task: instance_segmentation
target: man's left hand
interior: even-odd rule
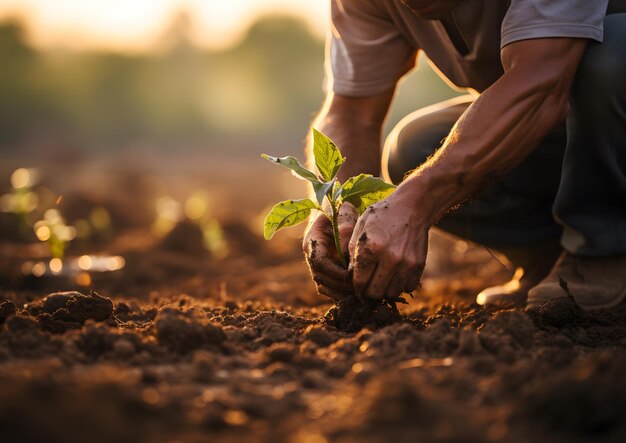
[[[414,204],[401,193],[394,193],[387,198],[369,207],[358,220],[349,244],[351,261],[350,266],[353,271],[353,282],[356,295],[362,298],[381,299],[385,297],[391,299],[397,298],[404,292],[411,292],[419,285],[427,254],[429,226],[425,224]]]

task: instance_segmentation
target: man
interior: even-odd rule
[[[330,78],[327,99],[314,125],[337,143],[347,160],[340,172],[340,180],[358,173],[381,174],[381,158],[388,178],[400,184],[391,196],[370,208],[358,219],[350,204],[342,208],[340,233],[344,248],[350,255],[349,271],[338,265],[329,222],[322,216],[313,217],[305,234],[303,248],[319,292],[337,300],[353,290],[361,297],[394,297],[417,288],[427,255],[428,231],[434,226],[502,252],[517,266],[524,268],[524,276],[502,287],[488,289],[479,296],[481,303],[524,303],[533,308],[550,299],[570,295],[586,310],[618,305],[626,296],[626,0],[332,0],[332,25],[327,54],[327,71]],[[398,81],[414,65],[418,51],[424,51],[443,76],[454,85],[477,93],[410,114],[393,131],[381,151],[381,130]]]

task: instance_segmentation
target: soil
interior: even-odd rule
[[[88,287],[65,278],[23,278],[18,273],[20,261],[40,253],[23,242],[0,240],[0,438],[1,442],[309,442],[626,442],[626,304],[605,312],[584,313],[568,297],[552,301],[533,311],[485,309],[473,303],[474,292],[481,286],[502,281],[509,273],[482,250],[433,237],[431,261],[421,288],[398,313],[386,306],[361,312],[346,305],[340,312],[314,293],[296,238],[281,236],[275,242],[265,243],[244,219],[224,215],[221,219],[231,254],[218,259],[196,248],[197,234],[186,222],[166,240],[153,238],[148,229],[130,225],[111,234],[108,242],[77,245],[70,254],[102,252],[124,255],[127,267],[108,275],[93,275]]]
[[[355,295],[351,295],[334,304],[324,315],[324,319],[327,324],[345,332],[356,332],[363,328],[370,327],[374,328],[387,326],[402,320],[402,318],[395,303],[391,301],[365,300],[359,300]]]

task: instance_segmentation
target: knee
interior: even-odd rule
[[[405,175],[422,164],[438,149],[456,121],[475,98],[468,95],[459,97],[421,109],[409,115],[399,122],[389,135],[385,143],[383,155],[383,172],[389,180],[396,184],[401,182]]]
[[[383,164],[383,172],[386,173],[386,178],[395,184],[399,184],[407,173],[414,169],[426,160],[434,151],[434,147],[420,141],[418,136],[406,125],[400,122],[392,131],[387,138],[384,145]]]
[[[385,142],[383,160],[383,168],[387,173],[387,178],[396,184],[401,182],[405,175],[425,162],[441,145],[460,113],[455,112],[454,114],[439,112],[440,113],[410,115],[401,121],[392,131]]]

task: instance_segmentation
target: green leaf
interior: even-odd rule
[[[338,181],[334,180],[330,182],[322,182],[312,183],[313,188],[318,202],[321,205],[325,196],[330,192],[331,192],[337,182]]]
[[[286,168],[291,170],[293,175],[299,178],[307,180],[313,182],[321,182],[318,178],[314,173],[303,166],[296,158],[292,156],[280,157],[275,157],[265,154],[260,155],[265,159],[273,163],[278,164]]]
[[[293,156],[280,157],[274,157],[266,154],[262,154],[262,157],[275,164],[278,164],[286,168],[291,170],[292,174],[298,178],[306,180],[311,183],[318,202],[321,205],[325,196],[333,186],[334,181],[326,182],[322,181],[311,171],[306,168]]]
[[[388,195],[395,187],[395,186],[369,174],[358,174],[360,175],[348,179],[341,188],[341,198],[345,200],[354,196],[359,197],[374,192],[388,191]]]
[[[281,202],[274,206],[265,219],[264,226],[264,236],[267,241],[272,238],[276,231],[288,227],[296,225],[306,219],[313,209],[320,209],[317,204],[309,199],[303,199],[301,200],[289,200]]]
[[[341,188],[341,200],[352,203],[361,215],[368,206],[385,198],[395,190],[395,186],[386,182],[380,178],[374,177],[368,174],[361,174],[347,180]]]
[[[332,181],[336,176],[339,169],[345,160],[336,145],[325,135],[313,128],[313,152],[316,166],[324,180],[328,182]]]

